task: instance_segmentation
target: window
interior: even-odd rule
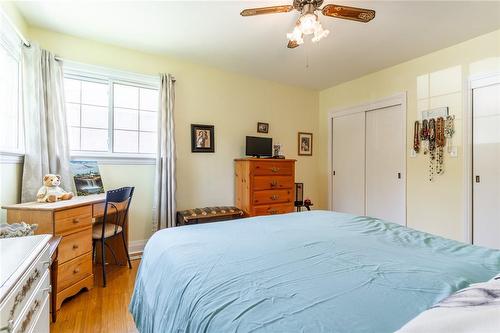
[[[23,153],[23,148],[22,114],[21,103],[21,88],[20,61],[21,43],[16,34],[0,14],[0,151],[11,153]]]
[[[151,157],[156,151],[157,114],[158,110],[158,87],[148,81],[143,83],[122,78],[117,78],[116,74],[111,76],[101,75],[94,75],[87,73],[75,73],[71,68],[65,76],[65,95],[70,146],[73,155],[131,156],[136,157]]]

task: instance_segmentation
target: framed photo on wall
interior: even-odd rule
[[[215,153],[214,138],[214,125],[207,125],[191,124],[191,144],[193,153]]]
[[[257,125],[257,132],[260,133],[268,133],[269,131],[269,123],[258,122]]]
[[[312,156],[313,142],[313,134],[311,133],[299,132],[298,135],[298,155],[301,156]]]

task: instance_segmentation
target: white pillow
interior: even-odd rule
[[[419,315],[396,332],[400,333],[444,333],[448,332],[459,333],[500,333],[500,274],[486,282],[474,284],[451,295],[429,309]]]

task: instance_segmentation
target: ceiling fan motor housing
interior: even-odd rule
[[[294,0],[293,3],[293,7],[297,10],[301,12],[302,12],[306,9],[306,13],[309,12],[317,10],[323,3],[323,0]]]

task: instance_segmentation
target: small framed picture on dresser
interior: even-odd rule
[[[311,133],[299,132],[298,135],[298,155],[301,156],[312,156],[313,142],[313,134]]]

